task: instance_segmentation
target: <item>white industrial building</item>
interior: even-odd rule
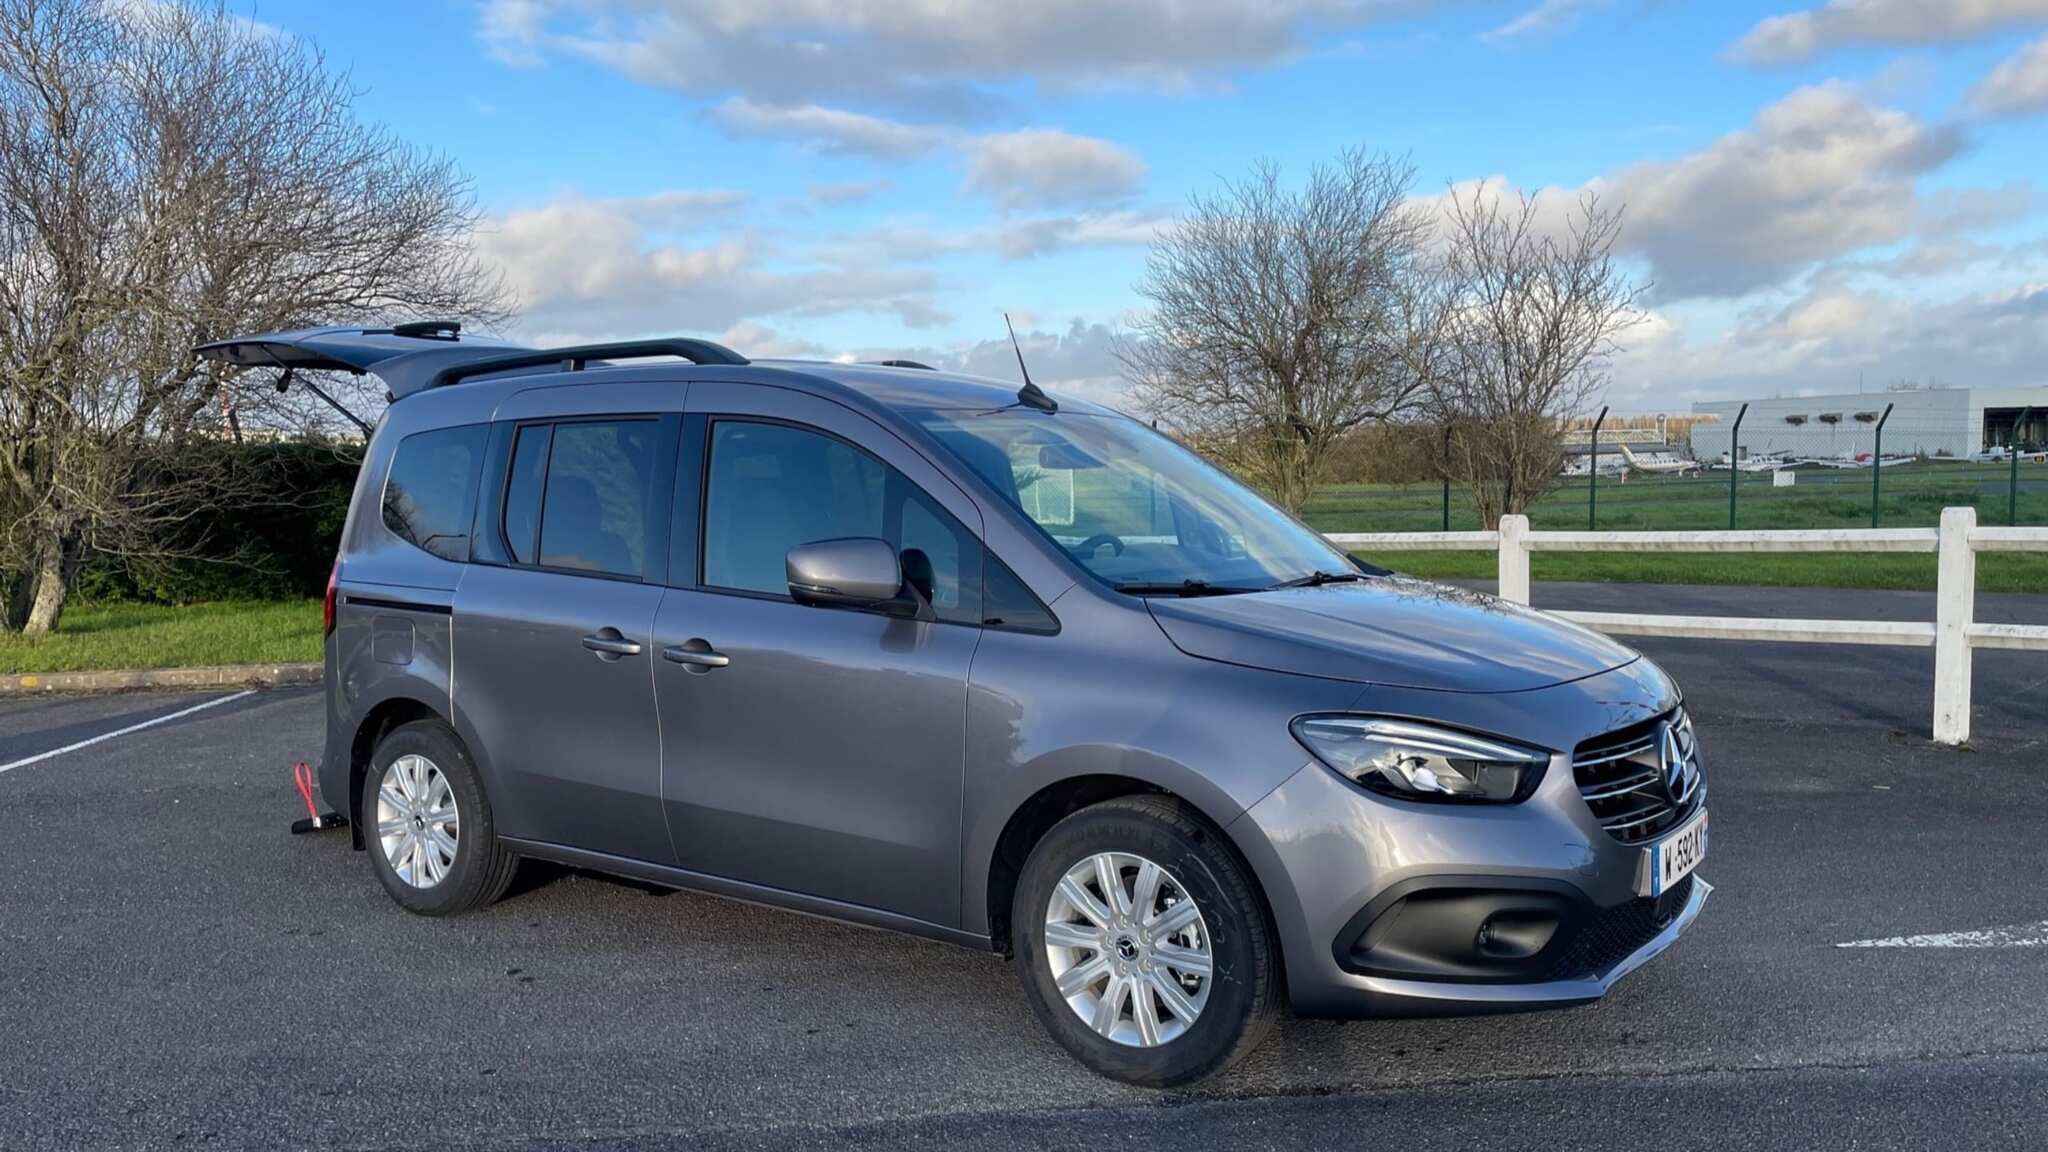
[[[1963,388],[1792,397],[1750,400],[1739,432],[1741,457],[1781,454],[1797,458],[1850,457],[1873,450],[1875,428],[1888,403],[1894,408],[1884,427],[1883,454],[1962,457],[2015,443],[2037,448],[2048,442],[2048,386],[2003,389]],[[1743,401],[1696,402],[1694,415],[1715,417],[1692,425],[1691,448],[1695,460],[1712,461],[1728,453],[1730,434]]]

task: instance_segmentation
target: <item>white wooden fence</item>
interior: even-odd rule
[[[1946,744],[1966,743],[1970,733],[1971,656],[1975,647],[2048,651],[2048,626],[1977,623],[1974,619],[1976,553],[1988,551],[2048,552],[2048,528],[1978,527],[1975,508],[1945,508],[1938,529],[1876,529],[1611,532],[1531,531],[1524,515],[1504,516],[1499,531],[1329,534],[1329,539],[1350,551],[1369,552],[1436,550],[1498,551],[1499,595],[1522,605],[1530,602],[1529,555],[1534,552],[1932,552],[1938,554],[1936,618],[1932,623],[1813,619],[1783,619],[1569,611],[1552,613],[1610,634],[1795,642],[1893,645],[1935,648],[1933,737]]]

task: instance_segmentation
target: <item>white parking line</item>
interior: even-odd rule
[[[2048,920],[2040,923],[1996,927],[1977,930],[1884,938],[1837,943],[1836,948],[1940,948],[1973,949],[2016,947],[2048,947]]]
[[[148,720],[28,757],[0,765],[0,774],[33,764],[112,739],[168,722],[213,707],[253,695],[255,689],[246,689],[231,695],[203,702],[176,712]]]

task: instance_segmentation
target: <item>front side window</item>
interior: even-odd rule
[[[659,421],[649,419],[556,424],[549,435],[539,428],[523,428],[514,452],[506,515],[507,538],[516,558],[542,566],[645,579],[653,530],[649,515],[655,506]],[[533,489],[537,478],[540,494],[537,541],[530,545],[516,535],[528,521],[520,493]],[[545,448],[545,478],[535,477],[537,456]]]
[[[851,444],[821,433],[781,424],[722,419],[712,425],[704,501],[702,581],[706,586],[787,595],[786,554],[794,547],[823,540],[860,537],[884,539],[906,557],[906,573],[924,585],[940,620],[978,623],[980,543],[964,527],[899,472]]]
[[[469,532],[475,505],[480,468],[488,434],[487,425],[469,425],[415,433],[403,439],[396,450],[384,490],[381,516],[387,528],[406,542],[446,561],[465,562],[469,560]]]
[[[1125,417],[1006,409],[994,412],[932,411],[919,416],[924,428],[1087,570],[1111,585],[1134,591],[1200,586],[1210,590],[1258,589],[1312,577],[1318,572],[1352,576],[1357,571],[1341,551],[1237,481],[1167,437]]]

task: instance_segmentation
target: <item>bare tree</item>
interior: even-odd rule
[[[502,289],[469,248],[476,214],[466,181],[449,163],[355,120],[350,88],[310,47],[241,22],[221,8],[76,0],[0,0],[0,518],[0,603],[9,624],[35,633],[55,629],[78,569],[94,554],[147,555],[165,548],[198,498],[224,503],[256,494],[223,446],[250,420],[276,427],[305,419],[294,398],[192,359],[193,345],[241,332],[393,316],[502,317]]]
[[[1468,196],[1453,189],[1447,208],[1432,327],[1417,361],[1425,366],[1427,405],[1434,419],[1451,430],[1446,465],[1453,478],[1469,486],[1484,525],[1496,526],[1502,514],[1523,512],[1557,479],[1561,464],[1561,429],[1605,382],[1605,365],[1617,349],[1617,336],[1641,317],[1635,304],[1647,286],[1632,284],[1611,258],[1623,216],[1588,192],[1563,221],[1546,231],[1536,196],[1505,197],[1482,187]]]
[[[1346,431],[1400,409],[1418,384],[1411,362],[1430,219],[1407,198],[1414,170],[1407,160],[1353,150],[1314,170],[1299,190],[1284,187],[1278,167],[1267,161],[1217,194],[1194,197],[1186,215],[1155,244],[1140,291],[1152,307],[1119,352],[1141,405],[1196,445],[1264,488],[1290,509],[1300,509],[1322,476],[1332,447]]]

